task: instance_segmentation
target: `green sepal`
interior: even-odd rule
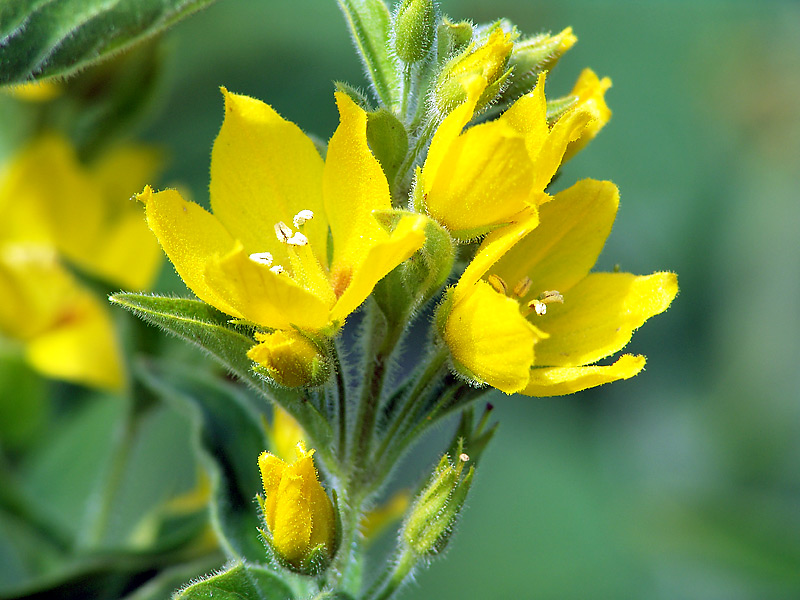
[[[578,97],[574,95],[569,95],[562,97],[547,101],[546,108],[546,117],[549,125],[551,126],[574,107],[578,101]]]
[[[443,286],[451,272],[455,256],[455,245],[449,233],[434,220],[423,216],[426,220],[425,229],[425,242],[421,248],[386,277],[376,288],[375,297],[384,314],[405,318],[412,312],[429,301]],[[375,217],[388,232],[392,232],[403,217],[410,216],[419,219],[421,215],[417,213],[395,209],[388,210],[372,211]]]
[[[366,112],[370,112],[374,110],[373,105],[364,93],[355,87],[346,82],[340,81],[334,82],[335,91],[346,94],[356,104]]]
[[[408,151],[408,136],[404,126],[391,111],[385,108],[381,108],[368,114],[367,129],[367,139],[370,149],[380,163],[388,182],[392,183],[395,179]],[[393,201],[403,201],[405,198],[394,198]]]
[[[330,464],[329,448],[333,435],[331,425],[315,406],[307,400],[302,390],[278,388],[271,384],[271,380],[254,369],[255,364],[247,356],[247,352],[255,343],[252,328],[241,325],[235,326],[230,323],[229,316],[198,300],[124,292],[110,295],[110,301],[129,310],[144,320],[194,344],[210,354],[226,368],[270,401],[278,404],[300,423],[324,460]]]
[[[383,0],[337,0],[350,29],[351,35],[357,47],[368,76],[374,87],[378,97],[383,105],[392,107],[399,104],[399,86],[394,63],[389,53],[389,39],[391,26],[389,10]]]
[[[243,563],[237,563],[223,572],[212,575],[179,591],[173,596],[173,600],[286,600],[294,598],[292,591],[286,583],[275,573],[261,566],[252,565]]]
[[[212,3],[214,0],[119,0],[115,2],[104,0],[60,0],[56,2],[43,2],[39,0],[16,0],[0,4],[0,66],[0,84],[12,84],[52,77],[65,77],[159,32],[185,17]]]
[[[442,65],[453,56],[463,51],[469,44],[472,40],[474,31],[472,23],[467,21],[455,22],[444,16],[438,28],[437,43],[437,56],[439,64]]]

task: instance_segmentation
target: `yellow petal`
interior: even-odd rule
[[[444,338],[456,363],[481,380],[507,393],[513,393],[522,389],[527,385],[534,358],[534,345],[539,339],[539,332],[520,314],[518,302],[496,292],[487,282],[479,281],[465,297],[454,304],[445,324]]]
[[[241,241],[248,253],[269,251],[279,264],[288,262],[287,246],[277,240],[274,230],[275,223],[282,221],[291,227],[293,218],[300,210],[307,209],[314,213],[314,218],[302,227],[319,260],[327,261],[327,227],[322,200],[322,181],[323,161],[311,140],[294,124],[283,119],[267,104],[245,96],[229,93],[223,89],[225,97],[225,119],[212,151],[210,193],[212,211],[233,236]]]
[[[287,412],[278,405],[273,405],[273,421],[271,426],[268,431],[270,446],[275,454],[285,460],[293,460],[295,457],[295,449],[299,441],[304,443],[305,437],[304,431],[297,421]]]
[[[400,221],[390,237],[371,246],[367,251],[362,263],[351,273],[348,285],[331,312],[331,320],[341,322],[367,298],[378,281],[418,250],[424,244],[426,220],[423,216],[407,216]]]
[[[59,263],[55,254],[50,248],[37,246],[7,245],[3,247],[0,257],[0,332],[25,342],[27,359],[38,370],[48,376],[93,386],[117,390],[121,388],[123,381],[122,363],[112,322],[105,306],[85,288]]]
[[[129,202],[135,211],[128,211],[111,225],[101,240],[102,251],[96,253],[91,268],[92,273],[127,290],[147,290],[152,286],[163,261],[163,255],[157,239],[149,229],[140,204],[126,199],[122,202]]]
[[[101,189],[83,168],[70,144],[62,137],[51,135],[36,140],[14,160],[8,170],[0,197],[4,206],[4,223],[0,225],[0,232],[5,240],[49,241],[71,260],[82,266],[90,264],[98,249],[96,243],[103,233],[103,227],[108,218],[108,207],[103,198]]]
[[[532,189],[533,171],[526,147],[524,137],[502,120],[498,120],[472,127],[451,144],[447,155],[441,162],[431,186],[425,188],[425,204],[428,214],[448,229],[456,238],[468,239],[486,231],[491,226],[508,222],[518,213],[525,208]]]
[[[317,349],[307,338],[295,331],[285,331],[280,330],[270,333],[264,333],[256,332],[256,339],[260,342],[247,351],[247,356],[267,369],[273,379],[278,383],[287,387],[297,387],[311,384],[313,379],[315,364],[323,360]]]
[[[505,253],[491,270],[512,287],[526,276],[533,281],[531,292],[535,295],[545,290],[557,290],[564,293],[589,273],[601,251],[613,224],[618,205],[619,195],[616,187],[610,182],[584,180],[555,195],[554,200],[539,207],[539,225],[512,248]]]
[[[391,208],[389,187],[382,169],[367,145],[366,132],[367,117],[365,112],[344,93],[336,93],[336,99],[340,114],[340,123],[329,143],[324,172],[324,199],[334,245],[331,272],[345,268],[355,269],[363,260],[370,247],[387,239],[388,235],[372,215],[373,210]]]
[[[205,279],[208,286],[235,310],[235,314],[265,327],[279,329],[291,329],[295,326],[307,330],[319,330],[328,324],[329,306],[315,295],[299,285],[286,274],[276,274],[267,266],[253,261],[238,242],[236,247],[224,257],[212,257],[206,266]]]
[[[305,483],[301,477],[293,472],[291,464],[283,474],[276,496],[274,525],[271,529],[274,546],[285,560],[292,562],[299,562],[311,550],[310,543],[312,528],[312,514]]]
[[[199,298],[226,313],[236,317],[243,317],[229,301],[208,284],[205,277],[206,265],[213,257],[231,252],[235,242],[223,225],[214,216],[198,205],[184,200],[176,190],[165,190],[154,194],[148,185],[138,197],[146,206],[147,221],[176,270],[186,284]]]
[[[544,366],[561,366],[568,367],[586,365],[617,352],[628,343],[634,330],[640,326],[649,318],[666,310],[678,291],[677,278],[674,273],[660,272],[647,276],[637,276],[627,273],[599,273],[591,274],[563,295],[564,303],[551,305],[545,315],[536,318],[536,324],[551,336],[537,345],[537,364]]]
[[[453,293],[457,301],[507,252],[537,226],[539,221],[537,209],[530,207],[517,216],[516,220],[507,226],[496,230],[487,235],[476,254],[463,273],[458,282]]]
[[[313,462],[312,451],[310,451],[291,466],[292,471],[302,480],[304,496],[308,503],[311,520],[311,534],[309,540],[309,550],[320,544],[332,545],[335,526],[335,520],[332,502],[318,481],[318,476]]]
[[[592,117],[588,111],[577,108],[568,112],[559,119],[552,128],[535,159],[533,189],[538,190],[544,190],[550,182],[561,164],[568,144],[578,139]]]
[[[605,93],[612,85],[611,79],[605,76],[601,81],[591,69],[586,68],[581,73],[571,93],[578,98],[578,106],[590,113],[592,118],[578,139],[570,143],[567,148],[562,162],[566,162],[594,138],[610,119],[612,114],[605,101]]]
[[[424,192],[429,192],[438,176],[441,164],[449,154],[451,146],[457,139],[466,125],[472,118],[476,105],[487,84],[486,79],[476,76],[469,79],[463,84],[468,98],[451,112],[438,127],[431,142],[422,172],[421,180]]]
[[[275,507],[277,495],[277,491],[282,477],[287,465],[284,461],[272,454],[265,451],[259,456],[258,461],[259,468],[261,475],[263,488],[265,492],[265,519],[270,530],[273,530],[275,525]]]
[[[549,133],[545,93],[544,93],[546,72],[539,75],[537,84],[533,91],[519,98],[499,119],[507,123],[525,138],[526,147],[532,160],[537,158]]]
[[[122,368],[122,362],[111,318],[105,307],[87,291],[83,291],[79,300],[73,307],[73,320],[66,322],[31,340],[26,349],[27,358],[35,368],[47,375],[57,378],[118,391],[122,388],[124,380]]]
[[[623,355],[611,366],[557,367],[534,368],[531,373],[530,382],[521,393],[525,395],[541,397],[567,395],[582,390],[623,379],[628,379],[636,375],[644,368],[645,360],[644,356]]]

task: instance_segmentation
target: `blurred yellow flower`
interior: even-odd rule
[[[155,193],[149,187],[138,197],[146,203],[147,221],[184,282],[201,299],[233,317],[247,320],[269,329],[333,332],[368,296],[377,282],[424,244],[424,217],[405,216],[390,235],[373,216],[373,211],[391,209],[389,187],[380,165],[368,148],[366,136],[367,114],[343,93],[336,94],[341,121],[329,144],[324,162],[309,137],[262,102],[225,91],[225,119],[212,151],[210,193],[213,215],[194,203],[186,202],[174,189]]]
[[[295,450],[298,443],[305,443],[305,434],[299,423],[287,412],[276,404],[273,404],[273,418],[272,423],[267,430],[267,435],[272,453],[283,460],[288,461],[292,459],[295,455]]]
[[[304,443],[298,442],[296,449],[297,459],[290,464],[267,452],[262,453],[258,459],[265,495],[263,503],[264,518],[271,535],[271,545],[281,559],[298,568],[316,552],[329,559],[333,552],[336,535],[336,522],[332,502],[319,482],[313,460],[314,449],[306,451]]]
[[[81,164],[71,144],[65,138],[52,134],[38,139],[20,153],[7,165],[0,189],[0,211],[5,216],[0,225],[0,238],[9,241],[29,241],[53,245],[64,257],[83,270],[110,283],[129,289],[146,290],[152,285],[162,261],[160,249],[148,229],[139,204],[130,200],[131,196],[153,177],[161,161],[158,153],[147,147],[130,145],[114,148],[88,166]]]
[[[38,81],[14,85],[6,89],[10,95],[20,100],[30,102],[45,102],[54,99],[60,95],[62,91],[62,86],[53,81]]]
[[[609,367],[593,364],[619,351],[628,343],[635,329],[667,308],[678,291],[675,273],[661,272],[644,277],[625,273],[589,273],[612,227],[618,205],[618,191],[611,182],[585,180],[556,195],[552,202],[540,206],[538,218],[533,211],[523,214],[514,224],[488,234],[477,254],[440,308],[437,322],[458,369],[471,378],[493,386],[505,392],[537,396],[562,395],[636,375],[646,363],[643,356],[624,355]]]
[[[456,239],[465,240],[473,239],[515,219],[521,213],[550,199],[544,191],[558,169],[568,144],[578,138],[593,116],[580,102],[576,108],[568,111],[550,128],[547,121],[547,109],[544,91],[544,74],[542,74],[535,89],[520,99],[498,119],[463,130],[473,117],[477,103],[487,85],[483,77],[474,77],[464,82],[468,98],[445,118],[435,133],[417,184],[422,187],[415,194],[428,214],[449,230]]]
[[[2,243],[0,250],[0,333],[22,342],[26,358],[31,365],[45,375],[87,385],[116,390],[123,384],[122,363],[111,320],[104,304],[82,285],[61,265],[55,252],[48,246]]]

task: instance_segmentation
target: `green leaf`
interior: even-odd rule
[[[228,316],[199,300],[184,299],[132,293],[118,293],[110,297],[111,302],[124,307],[148,322],[191,342],[208,352],[233,373],[270,401],[277,403],[300,423],[322,459],[332,465],[331,453],[332,430],[328,421],[304,394],[303,390],[277,388],[252,369],[253,363],[247,356],[247,352],[254,344],[253,329],[242,325],[231,325]]]
[[[130,46],[165,29],[182,18],[210,4],[214,0],[119,0],[112,2],[105,0],[15,0],[0,4],[0,84],[11,84],[49,77],[69,75]]]
[[[257,459],[259,455],[268,445],[261,423],[261,414],[246,395],[238,388],[197,370],[159,360],[159,363],[142,361],[137,366],[137,373],[148,387],[165,400],[191,415],[194,425],[195,448],[212,482],[212,520],[226,552],[230,557],[260,561],[266,560],[266,552],[259,538],[258,527],[262,526],[257,513],[258,509],[254,498],[261,488]]]
[[[390,23],[391,19],[388,8],[382,0],[337,0],[350,28],[351,34],[363,61],[368,75],[382,103],[387,106],[393,107],[399,104],[399,89],[397,75],[389,50]]]
[[[274,573],[262,567],[238,564],[226,571],[191,585],[173,596],[174,600],[281,600],[289,600],[294,597],[288,586]]]

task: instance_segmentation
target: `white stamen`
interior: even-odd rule
[[[293,236],[286,240],[286,243],[290,245],[300,246],[304,246],[308,244],[308,240],[306,236],[299,232],[295,232]]]
[[[293,233],[291,229],[283,222],[279,221],[274,227],[277,238],[280,242],[285,243],[292,237]]]
[[[537,315],[541,316],[546,314],[547,310],[547,306],[545,303],[535,299],[531,301],[528,305],[529,307],[533,308]]]
[[[268,252],[260,252],[258,253],[253,253],[249,255],[249,259],[254,262],[260,264],[267,266],[271,266],[273,262],[273,256]]]
[[[285,272],[285,269],[280,265],[275,265],[270,268],[270,271],[274,273],[279,275]]]
[[[469,461],[470,459],[469,455],[468,455],[465,453],[461,453],[459,456],[460,461],[464,462],[465,463]]]
[[[299,228],[314,217],[314,213],[308,209],[303,209],[296,214],[293,219],[293,223],[295,228]]]

